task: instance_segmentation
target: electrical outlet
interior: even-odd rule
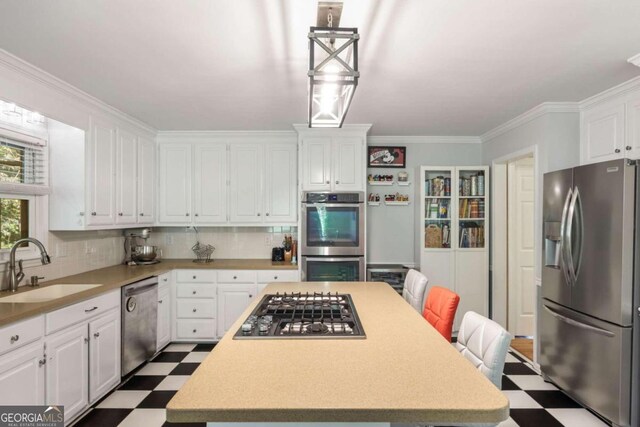
[[[165,241],[166,245],[173,245],[174,241],[173,235],[170,233],[168,233],[165,237]]]

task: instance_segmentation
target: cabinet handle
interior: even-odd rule
[[[191,292],[193,293],[191,294],[196,295],[196,291],[195,290]]]
[[[143,216],[144,216],[144,213],[141,213],[138,215]]]
[[[84,310],[86,314],[87,313],[92,312],[98,309],[98,308],[99,307],[95,306],[90,309],[86,309]]]
[[[97,332],[95,333],[94,334],[94,338],[97,338],[101,335],[99,334],[101,333]]]
[[[186,213],[187,218],[189,216],[191,215],[188,213]]]
[[[98,214],[95,212],[91,212],[92,217],[93,216],[96,216]]]
[[[334,182],[337,184],[339,184],[339,181],[337,180]]]
[[[236,278],[237,280],[237,276],[233,276],[234,281]]]
[[[278,276],[274,276],[274,280],[277,280],[278,278]]]
[[[626,146],[626,150],[628,151],[632,149],[632,147],[630,146]]]
[[[167,282],[168,279],[167,278],[163,278],[163,281],[166,282]]]
[[[17,334],[10,337],[10,343],[12,344],[18,341],[19,339],[19,335]]]
[[[257,216],[261,216],[261,214],[259,213],[257,213]]]
[[[195,329],[193,329],[193,333],[196,333],[198,331]]]
[[[254,296],[251,294],[249,294],[249,298],[252,298]]]
[[[620,149],[615,149],[614,152],[616,153],[620,153]]]
[[[328,180],[327,179],[326,184],[330,184],[330,181]]]
[[[158,300],[158,303],[161,304],[163,303],[163,300]]]
[[[197,310],[195,307],[192,311],[194,312],[192,313],[196,313],[197,311]]]
[[[199,214],[197,213],[196,212],[195,217],[199,217]]]
[[[196,279],[196,275],[195,276],[194,274],[193,279]]]
[[[87,344],[89,341],[89,339],[85,337],[84,339],[84,343]]]
[[[79,212],[80,217],[81,216],[84,216],[84,212]]]
[[[123,213],[121,212],[117,214],[119,215],[117,216],[123,216]]]
[[[269,216],[269,213],[266,213],[266,216]]]
[[[39,362],[39,367],[41,367],[45,365],[46,363],[46,357],[44,358],[40,360],[39,360],[38,364]]]

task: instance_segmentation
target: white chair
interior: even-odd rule
[[[423,274],[411,268],[406,275],[402,296],[410,305],[420,313],[423,311],[428,280]]]
[[[455,346],[457,350],[475,366],[500,390],[505,361],[509,346],[512,338],[510,334],[503,328],[499,324],[472,311],[469,311],[464,315]]]

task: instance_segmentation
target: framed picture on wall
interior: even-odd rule
[[[394,146],[368,146],[368,167],[375,168],[375,167],[394,168],[406,168],[406,147]]]

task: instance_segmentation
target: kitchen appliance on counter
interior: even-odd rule
[[[282,247],[275,247],[273,248],[272,249],[272,256],[271,258],[272,262],[283,262],[284,260],[284,248]]]
[[[640,296],[640,235],[637,228],[640,223],[640,178],[637,161],[622,159],[544,174],[543,205],[542,307],[540,313],[540,364],[544,378],[552,381],[573,398],[618,426],[636,426],[640,425]]]
[[[143,363],[150,359],[156,352],[157,328],[158,277],[152,277],[123,287],[121,293],[122,316],[121,321],[122,336],[121,363],[121,375],[125,376]]]
[[[350,295],[346,294],[315,292],[306,293],[278,293],[265,295],[234,336],[234,339],[280,339],[295,338],[302,339],[327,338],[331,339],[342,338],[366,338],[364,331]]]
[[[156,246],[147,245],[147,239],[149,238],[151,229],[145,228],[138,231],[125,231],[125,240],[124,245],[125,253],[124,264],[131,265],[146,265],[155,264],[161,262],[158,258],[159,254],[159,248]]]
[[[363,192],[338,193],[322,192],[303,192],[301,220],[301,241],[299,245],[301,256],[302,277],[304,281],[365,281],[365,208]]]

